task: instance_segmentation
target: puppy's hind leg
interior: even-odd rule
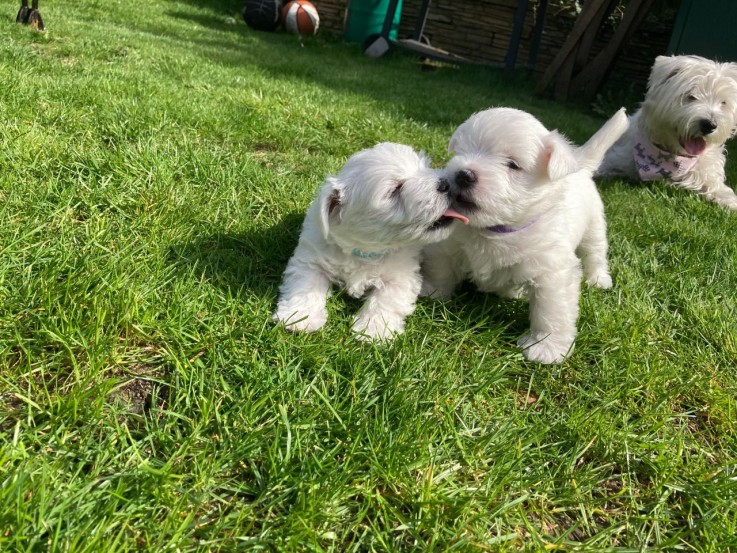
[[[582,261],[584,277],[587,284],[605,289],[611,288],[613,284],[609,270],[607,258],[608,244],[606,234],[606,224],[603,216],[595,217],[587,229],[577,249],[577,255],[579,255]]]
[[[326,301],[330,286],[330,282],[326,274],[318,267],[313,264],[296,261],[294,257],[289,261],[280,290],[280,294],[276,311],[271,318],[276,322],[282,322],[288,330],[296,332],[301,331],[312,332],[317,330],[323,326],[327,319]]]

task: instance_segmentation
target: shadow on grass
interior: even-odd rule
[[[439,305],[444,313],[441,317],[446,318],[450,315],[456,318],[462,328],[474,329],[475,333],[488,331],[503,336],[505,340],[513,342],[529,328],[529,303],[524,300],[517,300],[502,298],[494,294],[479,291],[471,281],[464,281],[457,289],[452,299],[440,302],[429,298],[420,298],[418,303],[422,308],[430,310]]]
[[[271,227],[256,228],[242,233],[218,233],[206,236],[192,243],[172,246],[170,255],[172,262],[193,270],[232,296],[238,296],[245,290],[249,290],[259,298],[269,298],[274,297],[283,272],[296,245],[304,216],[302,212],[289,213]]]
[[[243,0],[170,0],[174,4],[187,4],[200,9],[207,9],[217,13],[240,13],[243,6]]]
[[[303,212],[294,212],[287,215],[270,227],[253,229],[242,233],[215,233],[190,243],[172,246],[170,255],[172,263],[184,268],[189,275],[200,275],[232,297],[241,297],[246,293],[254,295],[257,299],[275,304],[283,272],[296,246],[304,216]],[[491,331],[496,334],[500,331],[510,342],[514,342],[529,327],[529,307],[526,301],[504,299],[478,291],[472,283],[466,281],[458,289],[453,299],[441,302],[427,298],[419,298],[418,303],[420,310],[433,317],[441,324],[455,320],[458,327],[479,332]],[[360,310],[364,300],[350,297],[335,285],[333,289],[334,299],[343,304],[341,311],[352,314]]]
[[[187,11],[179,1],[165,15],[172,19],[200,26],[202,30],[180,29],[164,22],[151,22],[147,25],[137,25],[138,31],[180,42],[199,45],[198,54],[216,64],[237,67],[254,67],[278,79],[292,79],[334,90],[339,90],[366,97],[397,108],[405,117],[434,126],[456,125],[468,117],[469,103],[480,108],[508,104],[533,111],[540,102],[532,93],[534,82],[525,70],[509,75],[501,70],[476,66],[442,66],[429,73],[423,64],[415,62],[413,57],[405,54],[391,54],[379,60],[363,56],[358,45],[345,45],[340,38],[328,34],[301,38],[279,31],[273,33],[253,30],[238,16],[235,24],[225,22],[233,14],[213,1],[206,4],[214,15]],[[233,34],[243,38],[241,42],[233,40]],[[385,58],[404,58],[398,63]],[[200,7],[199,3],[189,2]]]

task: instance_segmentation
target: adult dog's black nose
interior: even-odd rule
[[[716,129],[717,125],[713,121],[705,119],[699,120],[699,129],[703,135],[707,135],[711,133]]]
[[[455,176],[455,183],[458,187],[463,189],[472,187],[477,181],[477,175],[472,171],[468,169],[462,169],[457,172]]]
[[[440,178],[438,182],[437,191],[441,193],[445,193],[449,192],[450,188],[450,184],[448,180],[444,178]]]

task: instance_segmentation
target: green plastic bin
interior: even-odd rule
[[[345,28],[343,37],[345,41],[350,42],[363,43],[367,36],[381,34],[391,0],[350,0],[348,7]],[[388,38],[394,41],[397,37],[401,15],[402,1],[399,0]]]

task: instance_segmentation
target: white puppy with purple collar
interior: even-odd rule
[[[607,153],[597,173],[603,176],[621,176],[644,181],[665,180],[677,186],[697,191],[710,200],[728,209],[737,210],[737,194],[725,183],[725,142],[734,135],[737,124],[737,63],[719,63],[697,56],[658,56],[652,68],[644,101],[640,109],[630,117],[628,131]]]
[[[548,131],[533,115],[511,108],[494,108],[475,114],[457,128],[450,141],[449,150],[455,154],[446,167],[454,209],[469,218],[468,226],[457,225],[448,240],[428,246],[425,252],[423,294],[447,299],[461,281],[468,278],[482,291],[515,298],[526,297],[530,302],[530,330],[518,341],[526,358],[543,363],[561,362],[569,353],[575,340],[581,276],[590,284],[603,288],[612,287],[607,260],[606,226],[602,202],[591,177],[606,151],[627,128],[627,117],[621,109],[583,146],[575,150],[557,131]]]
[[[351,296],[366,299],[356,318],[352,327],[361,339],[384,341],[403,331],[406,317],[413,312],[421,286],[420,255],[424,245],[448,238],[454,218],[467,222],[465,217],[450,209],[450,184],[439,171],[430,167],[428,158],[401,144],[382,143],[352,155],[337,176],[327,178],[307,212],[296,249],[285,270],[274,320],[281,322],[291,331],[316,331],[327,321],[326,299],[332,284],[342,285]]]

